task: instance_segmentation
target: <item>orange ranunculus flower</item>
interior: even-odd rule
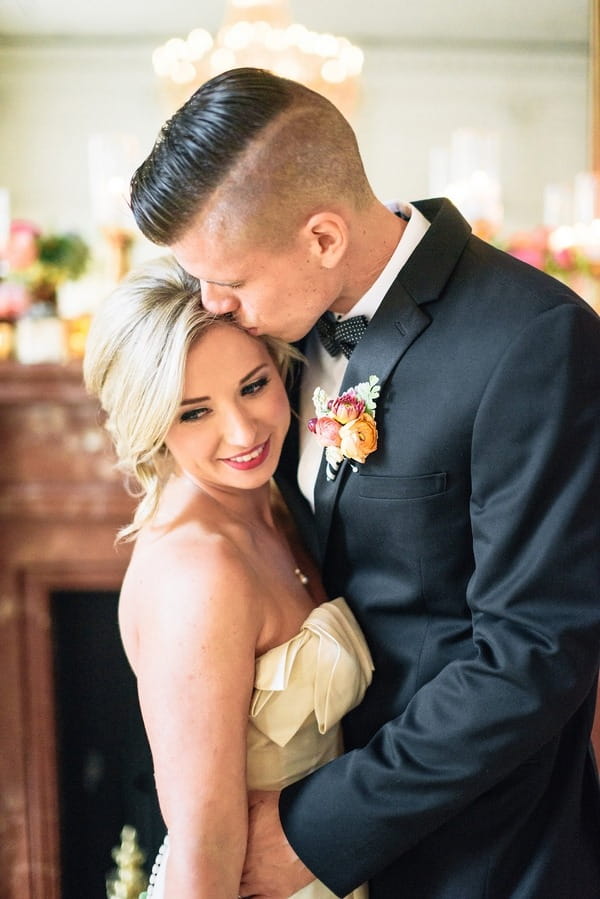
[[[344,456],[357,462],[364,463],[368,455],[377,448],[377,430],[374,418],[369,413],[363,413],[360,417],[342,426],[339,435],[341,439],[340,449]]]

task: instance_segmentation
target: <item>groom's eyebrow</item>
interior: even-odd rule
[[[223,281],[219,280],[207,279],[201,279],[206,283],[211,284],[217,286],[225,287],[229,287],[233,288],[242,286],[244,282],[240,279],[235,279]]]

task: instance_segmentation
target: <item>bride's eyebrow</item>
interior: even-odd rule
[[[240,380],[240,385],[241,385],[252,379],[257,373],[263,369],[267,368],[266,363],[262,363],[256,367]]]
[[[262,363],[252,370],[240,380],[240,386],[251,380],[258,372],[267,367],[266,363]],[[180,406],[183,406],[206,402],[210,400],[210,396],[205,396],[201,397],[198,397],[182,399]]]
[[[202,403],[211,399],[208,395],[204,397],[199,397],[184,399],[183,398],[179,406],[192,405],[190,404]]]

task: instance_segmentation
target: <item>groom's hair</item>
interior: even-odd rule
[[[162,128],[151,152],[131,178],[131,207],[140,231],[156,245],[172,245],[206,214],[213,215],[224,233],[282,244],[305,217],[328,205],[346,203],[360,210],[373,199],[352,128],[336,107],[323,96],[298,83],[255,68],[238,68],[222,74],[203,84]]]

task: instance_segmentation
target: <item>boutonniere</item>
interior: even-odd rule
[[[313,399],[316,416],[308,421],[308,427],[325,449],[328,480],[334,480],[340,465],[344,459],[348,459],[354,471],[358,470],[354,463],[364,463],[367,457],[377,449],[378,436],[375,420],[376,401],[380,393],[379,377],[371,375],[368,381],[359,384],[333,399],[329,398],[323,389],[319,387],[314,390]]]

